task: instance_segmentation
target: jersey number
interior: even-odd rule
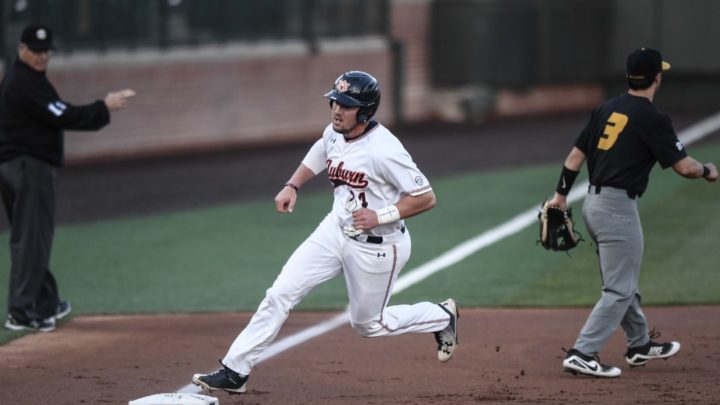
[[[362,203],[363,204],[361,204],[363,208],[367,208],[368,206],[368,204],[366,200],[365,192],[361,192],[358,196],[358,197]]]
[[[352,211],[356,210],[357,205],[356,204],[358,203],[350,204],[355,201],[356,197],[354,190],[350,190],[351,199],[350,197],[348,200],[348,205],[352,207]],[[357,199],[360,200],[362,208],[367,208],[368,204],[366,199],[365,192],[362,192],[357,195]]]
[[[611,149],[617,140],[618,137],[628,123],[628,116],[624,114],[613,112],[609,118],[604,129],[603,135],[601,135],[598,143],[597,148],[601,150],[607,150]]]

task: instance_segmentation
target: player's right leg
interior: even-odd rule
[[[334,253],[339,249],[333,249],[335,235],[330,232],[340,232],[331,225],[335,223],[327,218],[318,227],[313,234],[298,247],[288,260],[248,324],[233,342],[225,356],[221,361],[223,368],[212,374],[196,374],[193,378],[194,383],[206,389],[218,389],[236,393],[244,392],[247,379],[257,360],[267,348],[273,342],[292,309],[316,286],[340,274],[342,269],[340,258]],[[235,383],[228,382],[228,376],[234,376]]]

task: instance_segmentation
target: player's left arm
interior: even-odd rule
[[[709,182],[713,182],[717,180],[718,174],[717,169],[713,163],[703,163],[690,156],[684,146],[679,140],[672,126],[671,120],[667,115],[663,114],[660,118],[653,121],[652,134],[652,139],[646,140],[646,144],[651,148],[662,169],[670,167],[679,175],[686,178],[695,179],[703,178]]]
[[[705,178],[707,181],[712,182],[716,181],[718,177],[718,171],[716,167],[713,163],[706,163],[704,164],[689,156],[687,156],[672,165],[673,170],[680,175],[687,178]]]
[[[395,205],[399,212],[401,220],[403,219],[411,217],[432,209],[436,203],[436,198],[434,193],[431,189],[421,195],[404,195]]]
[[[353,226],[359,230],[369,230],[381,224],[393,222],[420,214],[433,208],[436,203],[436,198],[434,193],[431,189],[418,195],[405,195],[395,204],[376,210],[365,208],[361,208],[353,213]]]
[[[377,171],[401,192],[401,197],[396,203],[380,208],[363,208],[353,212],[353,226],[359,230],[369,230],[379,225],[391,223],[417,215],[433,208],[436,203],[436,197],[427,179],[417,167],[412,158],[396,138],[388,138],[388,142],[384,146],[373,151],[374,162],[377,166]]]

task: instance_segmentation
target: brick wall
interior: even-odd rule
[[[111,125],[98,132],[68,132],[66,138],[66,158],[69,163],[186,151],[290,142],[308,142],[318,137],[329,121],[329,107],[323,96],[338,75],[347,70],[364,70],[377,77],[383,89],[382,102],[377,118],[387,125],[393,125],[394,56],[386,37],[320,42],[318,52],[312,53],[304,42],[221,46],[159,52],[144,51],[101,55],[75,55],[65,58],[56,55],[51,62],[49,76],[65,100],[80,104],[103,98],[108,91],[132,88],[138,93],[126,110],[113,113]],[[391,5],[391,38],[403,44],[402,98],[403,114],[406,123],[433,119],[468,120],[472,114],[463,110],[467,103],[461,89],[446,94],[430,87],[430,24],[431,0],[392,0]],[[507,116],[539,112],[568,100],[567,93],[576,96],[567,108],[577,108],[577,103],[591,98],[594,104],[602,94],[595,88],[583,92],[571,86],[520,94],[501,90],[489,96],[490,104],[482,110],[482,115]],[[449,109],[455,112],[449,115],[442,112]]]
[[[113,113],[111,125],[98,132],[68,132],[66,138],[66,159],[69,163],[235,146],[310,141],[318,136],[329,121],[329,108],[323,96],[340,73],[354,69],[367,71],[378,78],[384,91],[378,118],[388,126],[394,123],[394,56],[387,38],[366,38],[349,41],[338,40],[320,43],[318,52],[312,53],[304,42],[222,46],[161,52],[139,52],[92,55],[54,56],[50,66],[49,76],[65,100],[80,104],[103,98],[108,91],[132,88],[138,93],[126,110]],[[392,0],[391,5],[391,38],[403,44],[403,70],[401,74],[403,116],[406,122],[422,121],[440,116],[430,83],[429,46],[431,0]],[[449,102],[458,104],[457,96]]]
[[[393,124],[393,55],[387,40],[381,37],[349,41],[322,42],[318,53],[311,53],[304,43],[222,47],[157,53],[114,54],[97,57],[77,55],[66,59],[54,58],[48,74],[64,99],[79,104],[103,97],[109,91],[130,87],[138,92],[127,109],[113,114],[111,125],[98,132],[68,132],[66,138],[66,155],[68,162],[107,159],[210,148],[311,140],[319,136],[329,121],[329,108],[323,96],[338,75],[346,70],[364,70],[378,77],[384,96],[377,118],[387,125]],[[404,42],[405,60],[403,102],[405,119],[409,121],[427,118],[429,87],[428,50],[429,0],[396,0],[392,2],[392,37]]]
[[[127,109],[113,114],[111,125],[98,132],[68,132],[66,138],[66,155],[69,162],[113,158],[228,146],[306,140],[318,137],[329,121],[329,107],[323,96],[340,73],[353,69],[365,70],[375,75],[383,83],[390,83],[391,57],[385,46],[381,44],[359,46],[354,43],[336,43],[316,54],[289,51],[271,55],[252,56],[252,48],[249,53],[219,50],[200,57],[196,55],[184,57],[157,55],[153,57],[130,55],[124,58],[116,56],[86,61],[78,57],[50,65],[49,76],[65,100],[81,104],[102,97],[109,91],[130,87],[138,93]],[[385,121],[390,119],[392,96],[386,91],[378,118]]]
[[[404,49],[404,70],[403,81],[404,89],[403,94],[404,118],[408,121],[427,120],[431,114],[432,105],[429,101],[432,90],[430,86],[430,51],[429,47],[430,41],[430,6],[431,0],[395,0],[392,4],[392,36],[403,43]]]

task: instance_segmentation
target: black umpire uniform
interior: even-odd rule
[[[26,329],[53,330],[55,325],[54,318],[60,311],[69,310],[69,303],[60,300],[56,281],[49,268],[51,250],[55,225],[56,190],[55,186],[56,168],[62,167],[64,158],[64,130],[97,130],[110,123],[110,113],[104,101],[98,100],[88,105],[76,106],[62,100],[46,76],[44,69],[40,70],[21,59],[21,52],[32,52],[31,58],[50,52],[53,47],[51,30],[44,26],[32,25],[23,29],[18,55],[0,83],[0,190],[11,228],[10,242],[11,266],[8,300],[8,320],[5,327],[15,330]]]

